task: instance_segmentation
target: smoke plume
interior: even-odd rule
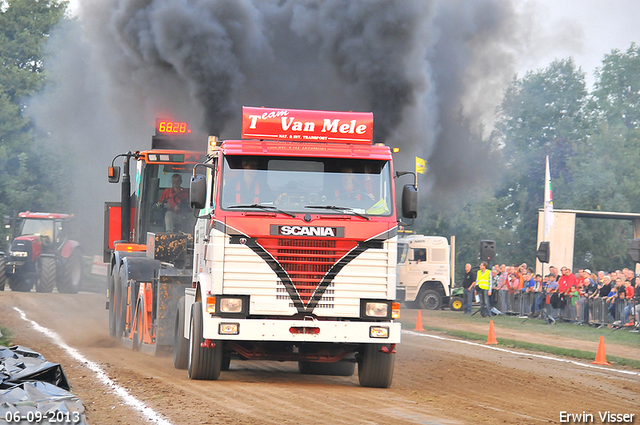
[[[103,172],[114,156],[124,151],[149,148],[156,115],[186,120],[206,133],[232,139],[240,136],[240,114],[242,105],[308,109],[370,111],[374,112],[374,140],[402,149],[396,159],[396,169],[414,169],[414,155],[429,160],[429,173],[421,178],[422,193],[468,189],[484,183],[491,155],[480,126],[491,125],[494,110],[501,98],[503,88],[514,75],[520,22],[509,0],[491,0],[82,0],[78,20],[66,20],[52,36],[49,44],[51,81],[45,93],[32,101],[30,112],[40,127],[78,156],[75,212],[98,229],[104,200],[118,200],[117,188],[108,186]]]

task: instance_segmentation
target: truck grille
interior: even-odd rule
[[[307,305],[324,277],[333,265],[356,246],[358,242],[345,240],[265,238],[260,238],[257,242],[277,260],[281,266],[287,273],[298,293],[302,302]]]

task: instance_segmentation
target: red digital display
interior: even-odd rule
[[[156,122],[156,134],[160,135],[162,134],[169,135],[190,134],[191,130],[186,122],[178,122],[166,120],[158,119]]]

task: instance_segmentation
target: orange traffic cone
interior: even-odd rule
[[[416,323],[415,331],[424,331],[424,329],[422,323],[422,319],[421,310],[419,310],[418,313]]]
[[[606,355],[605,351],[604,338],[603,336],[600,336],[600,338],[597,352],[595,361],[591,363],[593,364],[604,365],[609,365],[611,364],[606,361]]]
[[[491,320],[490,322],[488,338],[486,345],[494,344],[498,344],[495,334],[493,321]]]

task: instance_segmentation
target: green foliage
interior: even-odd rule
[[[9,347],[13,345],[12,342],[12,333],[9,329],[4,327],[0,327],[0,334],[3,334],[0,338],[0,346],[2,346]]]
[[[640,67],[640,47],[633,43],[626,52],[615,50],[604,57],[602,67],[598,69],[593,92],[589,93],[585,86],[584,74],[571,59],[556,60],[544,69],[528,73],[521,79],[514,79],[506,91],[492,137],[499,141],[503,174],[501,182],[495,188],[470,199],[460,208],[431,208],[423,214],[433,214],[419,222],[419,231],[429,234],[456,235],[457,264],[477,261],[478,245],[481,239],[496,239],[499,256],[495,260],[501,263],[534,263],[537,240],[538,214],[543,205],[545,158],[549,155],[555,208],[599,211],[640,212]],[[631,223],[612,220],[580,219],[576,224],[574,255],[575,266],[607,270],[630,266],[626,251],[633,234]]]
[[[46,150],[46,135],[34,133],[33,125],[23,114],[27,98],[42,89],[46,80],[44,48],[52,28],[64,15],[68,2],[53,0],[9,0],[1,3],[0,16],[0,216],[8,215],[15,211],[28,210],[54,210],[65,200],[61,194],[65,193],[65,179],[63,162],[57,152]],[[3,228],[1,236],[4,242],[6,232]]]

